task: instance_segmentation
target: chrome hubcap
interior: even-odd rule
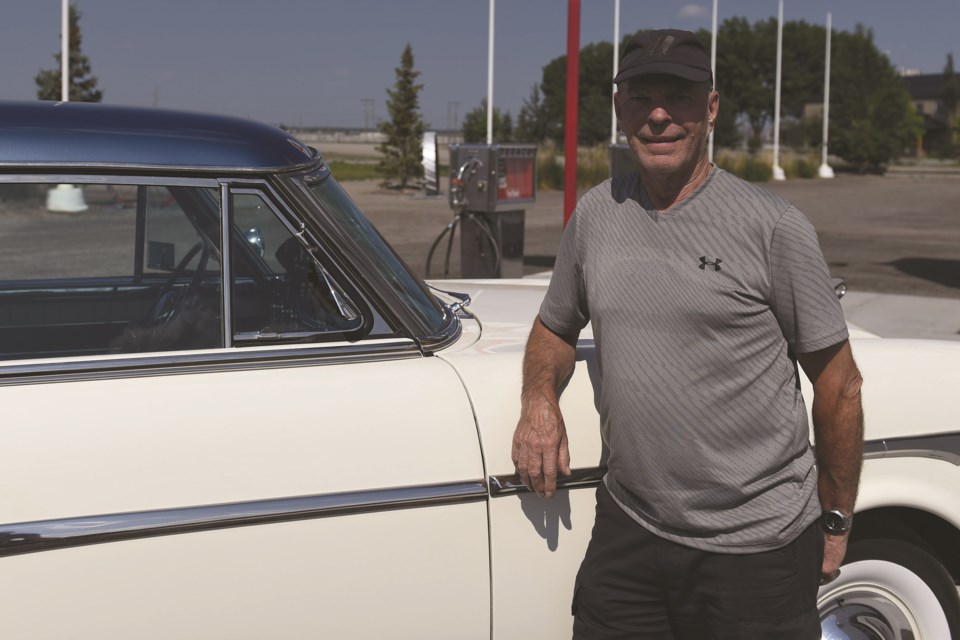
[[[920,640],[917,625],[908,605],[893,592],[874,584],[847,584],[834,591],[827,592],[818,602],[823,640]]]

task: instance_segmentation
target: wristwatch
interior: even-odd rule
[[[853,521],[853,515],[846,515],[838,510],[831,510],[827,511],[823,511],[821,518],[821,523],[825,532],[831,535],[843,535],[850,531]]]

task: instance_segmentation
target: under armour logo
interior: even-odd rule
[[[723,261],[719,258],[713,261],[708,260],[705,256],[702,256],[698,259],[700,260],[699,269],[705,270],[708,265],[713,267],[713,271],[717,271],[721,270],[720,265]]]

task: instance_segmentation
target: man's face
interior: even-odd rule
[[[619,122],[642,169],[649,173],[670,174],[681,172],[692,172],[699,162],[706,162],[706,143],[716,117],[719,101],[717,93],[710,90],[708,83],[698,83],[667,75],[649,75],[633,79],[620,86],[615,96],[615,106]]]

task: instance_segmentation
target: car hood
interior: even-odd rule
[[[429,283],[438,289],[469,295],[471,302],[465,309],[480,324],[476,327],[465,326],[464,339],[458,346],[464,348],[475,344],[479,341],[500,343],[518,341],[525,342],[549,284],[549,278],[530,278],[524,279],[480,280],[448,280],[436,281]],[[848,322],[849,338],[876,338],[880,337],[853,323]],[[581,333],[581,338],[592,339],[592,328],[588,325]]]
[[[493,350],[522,350],[550,281],[543,279],[502,279],[498,280],[447,280],[431,282],[431,286],[444,291],[466,294],[471,298],[465,310],[469,317],[464,319],[462,339],[453,347],[458,351],[467,349],[486,352]],[[592,336],[588,325],[580,337]]]

